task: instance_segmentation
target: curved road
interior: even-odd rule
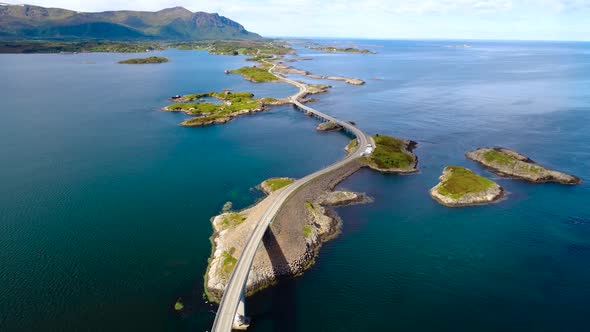
[[[343,159],[323,169],[309,175],[296,181],[284,189],[270,205],[257,224],[239,258],[224,293],[212,328],[212,332],[231,332],[238,307],[243,295],[250,270],[257,250],[268,227],[281,207],[288,199],[291,195],[308,182],[316,178],[333,171],[362,156],[368,143],[372,142],[372,138],[353,125],[347,122],[339,120],[302,104],[298,99],[307,93],[306,85],[296,81],[291,80],[273,72],[276,65],[275,63],[268,71],[285,82],[296,86],[301,90],[290,98],[293,104],[307,111],[315,114],[329,121],[335,122],[348,130],[355,135],[359,142],[357,150]]]

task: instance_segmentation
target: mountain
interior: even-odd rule
[[[155,12],[135,11],[111,11],[96,13],[77,12],[65,9],[51,8],[29,5],[12,5],[0,3],[0,38],[23,39],[96,39],[119,40],[208,40],[231,39],[261,39],[260,35],[248,31],[238,23],[220,15],[201,12],[192,12],[182,7],[175,7]]]

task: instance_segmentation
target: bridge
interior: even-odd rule
[[[245,291],[248,278],[256,253],[269,226],[280,209],[293,193],[306,184],[319,177],[334,171],[344,166],[362,156],[367,145],[373,142],[372,138],[349,122],[342,121],[302,104],[299,99],[308,93],[307,86],[303,83],[292,80],[273,72],[276,63],[268,71],[285,82],[298,87],[300,92],[290,97],[291,102],[300,109],[324,121],[334,122],[356,137],[359,143],[358,148],[343,159],[327,167],[298,180],[283,189],[281,193],[277,196],[257,223],[236,264],[227,285],[220,303],[211,332],[229,332],[233,329],[245,329],[248,325],[245,313]]]

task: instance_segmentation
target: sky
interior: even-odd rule
[[[521,40],[590,40],[590,0],[354,0],[174,0],[86,0],[82,1],[68,0],[31,0],[25,3],[49,7],[64,8],[81,11],[100,11],[125,9],[153,11],[176,6],[182,6],[192,11],[202,11],[218,13],[242,24],[246,29],[268,37],[318,37],[384,39],[474,39]],[[12,4],[23,3],[22,1],[0,0]]]

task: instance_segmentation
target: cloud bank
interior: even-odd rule
[[[249,30],[269,36],[294,36],[368,38],[457,38],[480,39],[531,39],[586,40],[590,37],[590,0],[381,0],[325,0],[321,1],[303,0],[226,0],[222,1],[214,0],[129,0],[124,2],[112,0],[91,1],[55,0],[32,0],[28,3],[44,6],[66,8],[81,11],[98,11],[128,9],[133,10],[158,10],[169,7],[182,6],[194,11],[216,12],[242,23]],[[18,3],[13,0],[3,0],[10,3]]]

